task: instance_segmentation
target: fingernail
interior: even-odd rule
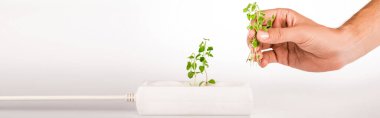
[[[260,31],[260,36],[259,37],[263,40],[265,40],[269,38],[269,36],[268,32]]]

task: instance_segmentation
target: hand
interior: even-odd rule
[[[275,14],[276,17],[272,27],[267,32],[261,31],[257,31],[257,37],[261,44],[258,51],[270,48],[274,49],[262,53],[262,58],[259,64],[261,67],[265,67],[270,63],[278,63],[302,70],[316,72],[336,70],[341,68],[350,61],[345,59],[354,56],[348,56],[347,50],[352,48],[353,43],[349,40],[352,39],[345,30],[330,28],[320,25],[290,9],[274,9],[270,10],[265,10],[264,12],[268,18]],[[255,35],[255,31],[250,31],[247,40],[249,46],[252,39]]]

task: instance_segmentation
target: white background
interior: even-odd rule
[[[237,0],[193,0],[189,1],[167,0],[66,0],[60,1],[44,0],[0,0],[0,96],[17,95],[122,95],[127,92],[134,92],[143,81],[150,80],[187,80],[185,68],[186,58],[192,51],[196,51],[197,46],[203,37],[212,39],[215,58],[210,61],[210,76],[218,81],[245,81],[251,83],[254,93],[254,118],[380,118],[380,73],[379,68],[380,50],[376,49],[354,62],[337,71],[321,73],[312,73],[302,71],[276,64],[272,64],[264,69],[251,66],[244,62],[249,51],[245,43],[247,32],[245,28],[248,22],[241,10],[252,0],[241,1]],[[90,118],[116,118],[139,117],[134,110],[133,105],[120,102],[107,102],[67,102],[30,103],[0,102],[0,118],[19,118],[23,117],[34,118],[67,117]],[[281,7],[293,9],[321,24],[331,27],[339,27],[369,1],[351,0],[258,0],[260,7],[266,9]]]

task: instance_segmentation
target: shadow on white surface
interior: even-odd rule
[[[190,118],[188,117],[195,118],[248,118],[251,116],[142,116],[137,113],[135,106],[135,104],[127,103],[123,101],[62,101],[32,101],[34,102],[26,101],[11,102],[0,102],[0,118],[23,118],[26,116],[33,118],[35,117],[42,118],[47,118],[51,117],[58,118]],[[58,117],[57,114],[61,114]]]

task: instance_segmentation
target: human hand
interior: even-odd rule
[[[260,31],[257,32],[257,37],[261,44],[257,52],[267,49],[272,48],[273,50],[262,52],[262,58],[259,64],[261,67],[265,67],[270,63],[278,63],[302,70],[316,72],[336,70],[341,68],[350,61],[353,61],[355,57],[351,55],[352,58],[348,58],[347,49],[351,49],[353,43],[350,41],[351,37],[344,31],[346,30],[330,28],[320,25],[290,9],[274,9],[270,10],[264,10],[264,12],[268,18],[274,15],[276,16],[272,28],[269,29],[268,32]],[[247,42],[251,50],[253,50],[250,43],[255,35],[255,31],[251,30],[248,35]],[[347,60],[346,58],[350,59],[352,60]]]

